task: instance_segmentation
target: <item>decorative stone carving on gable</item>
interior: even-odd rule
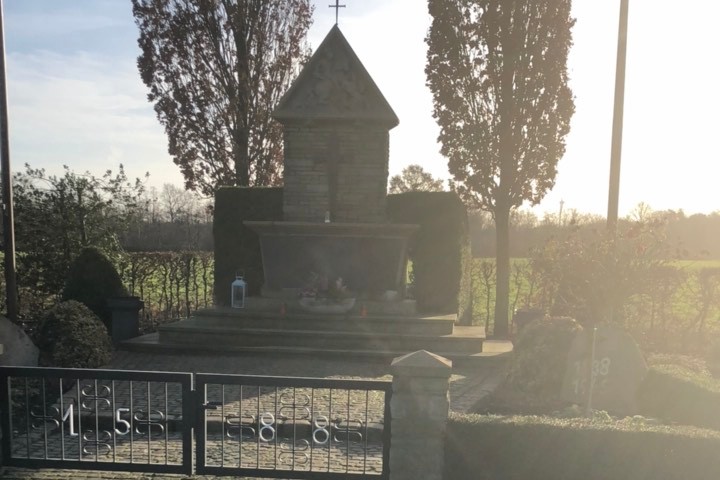
[[[341,32],[336,24],[328,34],[293,84],[280,101],[278,106],[273,113],[273,117],[283,124],[300,120],[365,120],[392,128],[399,123],[398,118]]]

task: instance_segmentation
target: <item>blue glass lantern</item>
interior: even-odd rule
[[[231,308],[244,308],[245,304],[245,300],[247,287],[247,283],[245,281],[241,272],[237,272],[235,280],[231,283]]]

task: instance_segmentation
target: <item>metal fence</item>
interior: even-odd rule
[[[103,370],[4,367],[0,371],[0,409],[2,413],[2,447],[4,464],[32,468],[61,468],[180,473],[192,473],[192,424],[181,420],[191,417],[192,375],[187,373],[147,372]]]
[[[390,441],[389,418],[390,382],[372,381],[130,371],[0,367],[0,402],[3,462],[7,465],[30,468],[60,468],[198,474],[233,475],[304,478],[387,478]],[[193,463],[193,436],[195,445],[195,467]]]
[[[359,476],[374,476],[387,477],[390,439],[389,416],[390,383],[373,381],[196,374],[196,388],[203,399],[204,410],[199,423],[200,432],[197,437],[196,461],[199,473],[220,475],[281,476],[293,471],[293,478],[355,478]]]

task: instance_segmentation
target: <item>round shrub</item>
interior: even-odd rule
[[[110,332],[111,313],[107,306],[107,299],[116,296],[126,296],[127,292],[118,273],[113,264],[101,251],[93,247],[86,247],[71,264],[66,282],[62,294],[62,301],[75,300],[85,305],[100,318]]]
[[[66,368],[97,368],[111,361],[112,347],[111,340],[106,329],[100,320],[91,310],[81,303],[71,300],[57,305],[47,312],[41,320],[36,340],[40,352],[39,365]]]
[[[554,397],[560,394],[566,367],[568,353],[574,337],[583,329],[576,320],[568,317],[546,317],[533,321],[520,332],[514,345],[513,355],[508,376],[507,383],[518,390],[530,394],[542,397]]]

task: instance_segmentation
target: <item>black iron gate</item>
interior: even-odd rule
[[[199,417],[196,454],[197,472],[202,474],[305,478],[356,478],[360,476],[387,477],[389,452],[389,415],[390,383],[376,381],[196,374],[196,388],[203,401],[204,411]]]
[[[348,479],[353,478],[388,478],[390,435],[390,382],[376,381],[106,370],[0,367],[0,424],[3,434],[1,445],[3,465],[30,468],[61,468],[175,473],[256,476],[282,478]],[[193,433],[195,437],[195,469],[192,462]]]
[[[190,373],[41,368],[0,367],[0,411],[2,415],[2,458],[5,465],[29,468],[58,468],[178,473],[192,474],[192,423],[185,420],[192,417],[192,377]]]

